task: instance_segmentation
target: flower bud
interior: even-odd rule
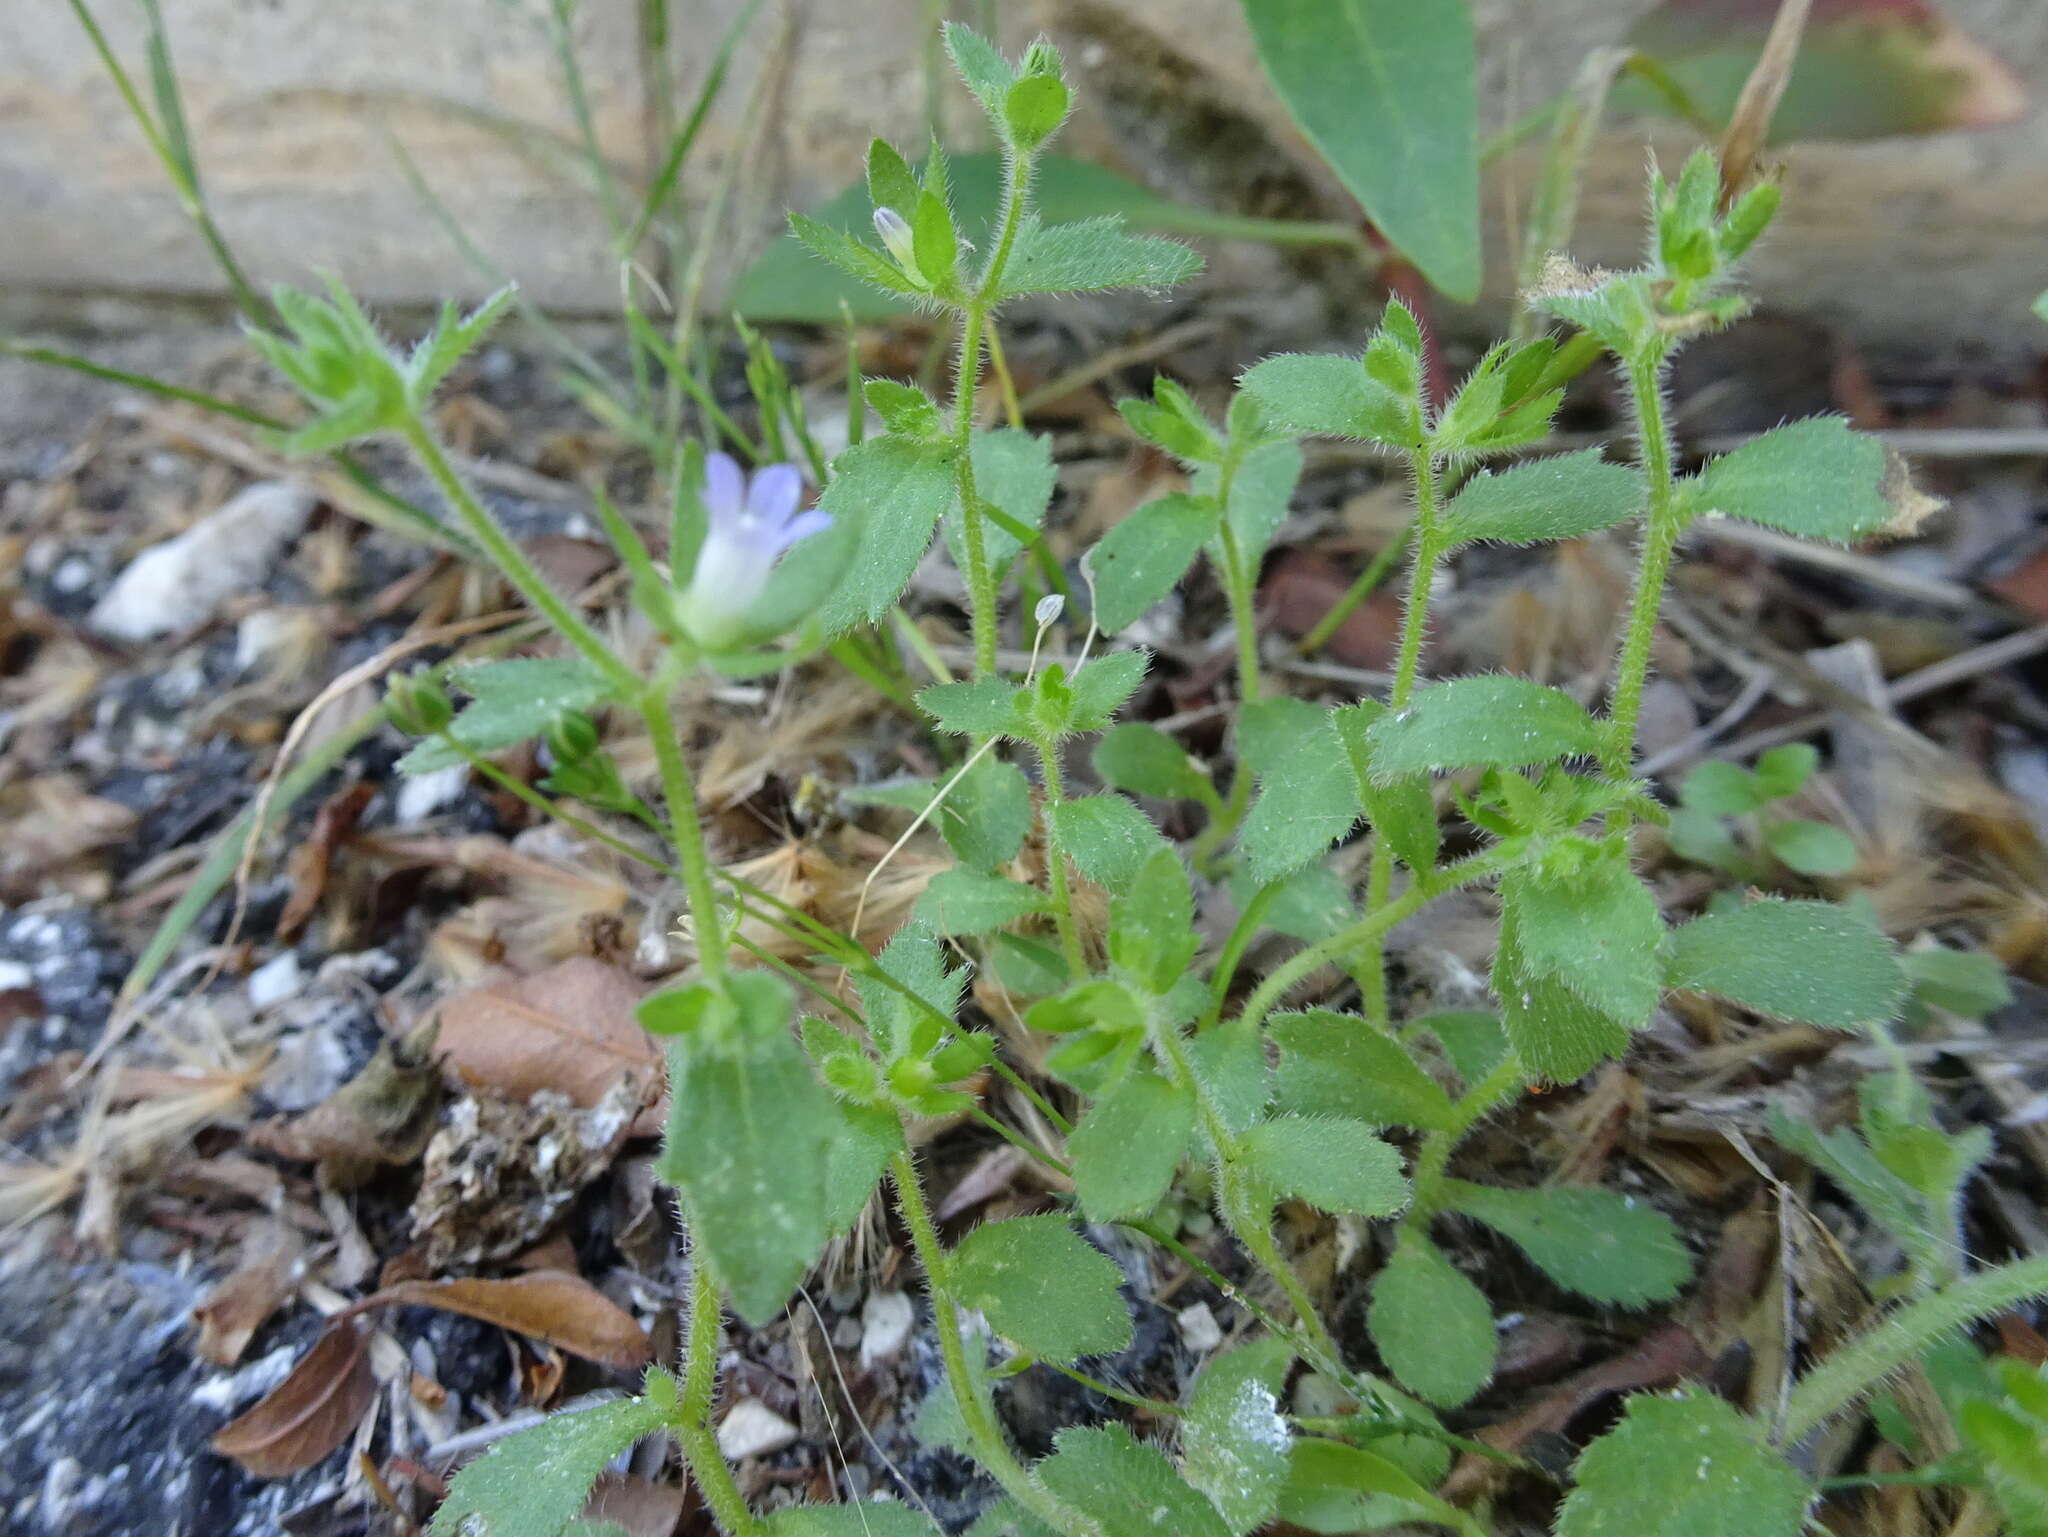
[[[922,287],[925,283],[916,258],[913,232],[908,222],[894,208],[879,207],[874,210],[873,221],[878,236],[904,273],[917,281]]]
[[[417,737],[432,736],[446,728],[453,719],[454,708],[438,679],[427,669],[423,668],[388,680],[385,700],[387,713],[394,726],[407,735]]]

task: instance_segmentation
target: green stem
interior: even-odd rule
[[[675,849],[697,940],[700,968],[706,981],[715,986],[722,982],[726,971],[726,938],[696,806],[694,788],[683,754],[667,696],[672,679],[659,675],[639,691],[636,703],[653,739],[670,825],[670,838]]]
[[[1492,1070],[1454,1104],[1450,1125],[1426,1133],[1419,1148],[1412,1177],[1413,1196],[1401,1226],[1422,1232],[1437,1209],[1450,1155],[1474,1124],[1498,1106],[1522,1081],[1521,1063],[1510,1050]]]
[[[553,588],[461,478],[423,421],[411,416],[399,428],[406,443],[480,549],[531,606],[624,693],[639,688],[639,678]]]
[[[1342,1370],[1342,1356],[1313,1302],[1271,1234],[1271,1208],[1257,1201],[1242,1209],[1230,1192],[1242,1160],[1242,1142],[1192,1063],[1176,1026],[1155,1018],[1148,1023],[1148,1035],[1155,1055],[1168,1077],[1192,1094],[1206,1136],[1217,1156],[1222,1199],[1217,1203],[1231,1231],[1287,1299],[1295,1315],[1297,1328],[1314,1348],[1314,1354]]]
[[[984,519],[976,489],[972,457],[973,418],[980,369],[982,329],[985,311],[972,302],[965,311],[957,376],[953,435],[956,485],[960,502],[967,569],[964,574],[969,595],[970,619],[975,657],[974,678],[980,680],[997,674],[999,595],[987,552]]]
[[[959,1315],[949,1292],[949,1259],[939,1240],[911,1154],[906,1146],[891,1156],[891,1173],[899,1209],[926,1276],[943,1365],[977,1460],[1023,1510],[1067,1537],[1106,1537],[1100,1525],[1053,1494],[1032,1475],[1009,1444],[993,1406],[969,1365]]]
[[[1658,345],[1626,363],[1642,467],[1648,482],[1648,508],[1634,592],[1616,665],[1602,767],[1610,776],[1626,776],[1633,764],[1636,726],[1665,584],[1686,519],[1678,498],[1672,468],[1672,451],[1660,387],[1665,351]]]
[[[1382,939],[1386,933],[1448,891],[1501,874],[1514,865],[1521,856],[1496,847],[1418,878],[1398,897],[1335,935],[1301,950],[1271,971],[1258,987],[1238,1017],[1255,1030],[1262,1027],[1266,1016],[1291,988],[1324,965],[1332,964]]]
[[[1086,958],[1073,915],[1066,855],[1058,824],[1058,810],[1064,801],[1063,780],[1056,742],[1046,738],[1037,743],[1043,778],[1048,894],[1052,904],[1055,924],[1071,977],[1078,980],[1087,974]]]
[[[1415,554],[1406,598],[1403,626],[1388,705],[1394,712],[1405,708],[1411,698],[1419,671],[1434,577],[1447,547],[1439,526],[1438,465],[1427,447],[1411,451],[1411,471],[1416,493]],[[1361,950],[1357,965],[1365,1017],[1377,1027],[1386,1028],[1390,1018],[1383,940],[1376,938]],[[1391,892],[1394,858],[1390,843],[1375,831],[1364,910],[1369,914],[1384,906]]]
[[[711,1424],[722,1319],[722,1309],[715,1280],[700,1255],[692,1263],[682,1390],[671,1426],[683,1450],[691,1476],[725,1537],[756,1537],[769,1531],[765,1523],[755,1517],[732,1477]]]

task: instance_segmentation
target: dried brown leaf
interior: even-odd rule
[[[382,1290],[354,1305],[356,1309],[385,1304],[420,1305],[469,1316],[555,1346],[581,1357],[621,1368],[640,1368],[653,1359],[648,1335],[631,1316],[583,1278],[564,1271],[535,1271],[505,1279],[462,1278],[407,1282]]]
[[[439,1010],[441,1048],[448,1066],[467,1083],[521,1101],[542,1090],[557,1090],[582,1109],[597,1105],[618,1082],[631,1077],[652,1088],[661,1075],[661,1052],[633,1015],[645,989],[629,973],[587,957],[572,957],[531,976],[488,984],[450,998]]]
[[[280,1478],[319,1463],[347,1439],[375,1397],[375,1382],[364,1332],[346,1318],[334,1321],[306,1355],[277,1387],[212,1437],[212,1448],[258,1478]]]
[[[433,1059],[436,1025],[431,1019],[402,1039],[385,1041],[361,1071],[326,1100],[300,1115],[253,1128],[250,1143],[283,1157],[320,1163],[330,1184],[342,1189],[358,1183],[379,1165],[404,1165],[417,1158],[433,1135],[440,1103],[440,1083]]]
[[[330,796],[319,808],[307,839],[294,848],[287,863],[292,888],[275,927],[279,942],[290,942],[312,917],[325,892],[333,856],[338,846],[349,837],[377,789],[367,781],[359,781]]]
[[[305,1242],[288,1225],[270,1220],[255,1227],[244,1241],[241,1261],[193,1310],[201,1331],[196,1350],[200,1357],[221,1366],[233,1365],[241,1357],[251,1338],[295,1290]]]

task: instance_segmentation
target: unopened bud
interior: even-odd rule
[[[922,280],[915,253],[913,232],[909,224],[895,209],[884,206],[875,209],[873,215],[874,226],[886,249],[906,273]]]
[[[1054,592],[1040,599],[1034,608],[1034,618],[1038,627],[1043,629],[1057,622],[1064,610],[1065,600],[1063,595]]]

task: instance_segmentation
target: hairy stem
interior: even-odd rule
[[[707,983],[718,985],[726,973],[727,941],[712,878],[712,865],[706,850],[691,779],[668,701],[671,679],[659,675],[638,692],[637,705],[652,738],[660,774],[673,843],[696,936],[700,969]]]
[[[1395,712],[1407,707],[1419,671],[1434,578],[1446,548],[1439,525],[1438,466],[1427,447],[1412,450],[1410,464],[1416,499],[1414,554],[1389,705]],[[1383,939],[1375,938],[1361,949],[1356,966],[1365,1017],[1376,1027],[1385,1028],[1390,1021]],[[1368,916],[1385,905],[1391,893],[1394,858],[1390,843],[1375,830],[1364,909]]]
[[[553,588],[462,479],[424,422],[411,416],[399,428],[404,440],[478,547],[528,603],[623,693],[638,689],[639,678],[557,591]]]
[[[965,313],[956,385],[954,439],[956,489],[960,502],[967,570],[964,575],[968,592],[975,662],[974,677],[978,680],[994,676],[997,669],[999,591],[987,554],[985,520],[977,493],[971,453],[975,402],[979,380],[985,311],[977,304],[970,304]]]
[[[1500,875],[1517,863],[1518,856],[1497,848],[1469,857],[1416,880],[1398,897],[1329,938],[1304,948],[1272,970],[1260,984],[1238,1017],[1252,1029],[1262,1028],[1265,1018],[1290,989],[1324,965],[1334,963],[1380,941],[1394,927],[1452,889]]]
[[[1900,1308],[1851,1343],[1837,1350],[1798,1383],[1791,1395],[1777,1439],[1787,1444],[1800,1440],[1824,1420],[1863,1395],[1934,1342],[1978,1320],[2048,1292],[2048,1256],[2036,1256],[1979,1273],[1919,1301]]]
[[[1633,764],[1636,726],[1665,584],[1686,518],[1678,501],[1672,469],[1672,451],[1660,387],[1664,350],[1654,347],[1626,364],[1641,464],[1648,482],[1648,505],[1634,592],[1616,664],[1602,768],[1612,776],[1626,776]]]
[[[1048,893],[1061,946],[1071,978],[1080,979],[1087,974],[1086,958],[1073,915],[1066,853],[1059,829],[1057,813],[1064,801],[1063,780],[1057,743],[1048,738],[1037,743],[1043,778]]]
[[[990,1401],[969,1365],[958,1312],[949,1292],[948,1258],[939,1240],[912,1156],[906,1147],[891,1156],[891,1174],[900,1212],[926,1275],[943,1365],[977,1460],[1022,1509],[1067,1537],[1105,1537],[1099,1524],[1046,1489],[1024,1465],[1010,1445]]]
[[[767,1532],[766,1524],[755,1517],[733,1479],[711,1425],[722,1320],[722,1309],[715,1280],[700,1256],[693,1259],[689,1295],[682,1390],[671,1426],[682,1448],[692,1478],[710,1508],[720,1532],[727,1537],[756,1537]]]

